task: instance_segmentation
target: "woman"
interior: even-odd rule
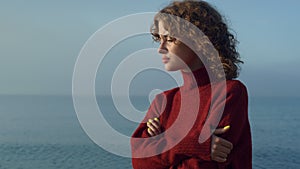
[[[158,51],[162,56],[162,60],[167,71],[181,71],[184,82],[183,86],[169,90],[157,95],[150,107],[145,118],[134,133],[131,140],[133,157],[132,161],[133,167],[138,169],[189,168],[213,168],[252,169],[251,135],[248,114],[248,99],[246,87],[239,80],[234,80],[238,75],[238,64],[242,62],[236,49],[236,39],[228,30],[227,26],[218,12],[205,1],[188,1],[174,2],[160,11],[156,16],[151,30],[154,40],[161,42]],[[216,137],[212,132],[216,128],[221,128],[214,131],[221,137]],[[197,32],[194,27],[200,30],[203,34]],[[220,138],[223,142],[218,145]],[[212,131],[208,131],[208,125]],[[230,143],[234,144],[231,152],[232,147]]]

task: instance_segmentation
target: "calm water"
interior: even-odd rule
[[[117,156],[105,151],[89,139],[80,126],[75,113],[71,97],[57,96],[0,96],[0,168],[3,169],[54,169],[58,168],[87,169],[102,168],[106,169],[125,168],[131,168],[130,159]],[[300,114],[299,116],[300,104],[300,98],[251,98],[250,101],[249,111],[252,128],[253,144],[253,169],[260,169],[268,168],[273,169],[295,169],[300,168],[300,146],[298,145],[300,133],[299,128]],[[136,125],[125,120],[113,112],[116,112],[110,100],[99,98],[98,101],[103,112],[109,112],[105,116],[112,126],[117,130],[129,136]],[[132,102],[139,110],[144,110],[148,107],[147,98],[140,98]]]

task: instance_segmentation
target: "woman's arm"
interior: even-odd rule
[[[222,117],[218,127],[223,127],[229,125],[231,126],[229,131],[220,135],[220,137],[229,141],[233,144],[234,148],[228,156],[225,163],[218,164],[221,168],[228,165],[234,166],[234,169],[239,169],[244,167],[246,169],[251,168],[251,140],[249,123],[248,118],[247,92],[245,87],[239,82],[235,81],[228,84],[228,88],[226,94],[226,99],[216,100],[213,104],[210,116],[206,119],[209,121],[214,121],[217,119],[213,116],[220,111],[222,111]],[[165,168],[172,165],[181,165],[182,162],[192,157],[193,161],[198,160],[197,164],[205,164],[212,160],[211,155],[211,148],[212,140],[216,137],[211,137],[200,145],[198,138],[200,133],[193,133],[182,139],[182,141],[173,148],[166,152],[162,153],[161,152],[154,156],[133,160],[133,166],[137,166],[140,164],[148,166],[154,166],[160,168]],[[157,140],[150,136],[147,131],[148,126],[145,124],[139,126],[137,137],[144,136],[149,139],[138,142],[133,142],[133,148],[137,148],[139,153],[143,153],[159,151],[173,141],[169,138],[161,137]],[[225,107],[221,108],[223,104]],[[153,147],[159,148],[157,150]]]
[[[230,126],[225,126],[227,127],[217,129],[214,131],[211,142],[211,158],[213,161],[220,162],[225,162],[229,153],[230,153],[233,147],[232,143],[222,138],[217,136],[218,135],[226,133],[229,130]],[[161,126],[160,122],[158,118],[152,118],[154,119],[149,119],[147,123],[147,131],[150,136],[155,136],[161,133]]]
[[[223,139],[225,139],[233,144],[233,148],[230,153],[227,157],[225,162],[221,163],[217,163],[218,168],[225,168],[229,166],[233,169],[252,169],[252,155],[251,134],[249,122],[248,117],[248,97],[246,87],[239,81],[234,80],[227,83],[226,97],[221,97],[218,95],[215,96],[216,98],[212,104],[210,113],[206,120],[207,123],[213,125],[217,124],[216,128],[221,128],[230,125],[230,129],[226,132],[219,135],[217,135]],[[186,154],[193,159],[192,161],[194,166],[195,160],[197,161],[197,165],[206,164],[207,160],[204,159],[203,152],[207,151],[208,146],[211,150],[211,144],[207,145],[207,139],[206,141],[198,145],[193,141],[193,137],[191,137],[186,140],[183,140],[181,145],[180,143],[175,150],[176,155]],[[186,159],[189,161],[184,160],[180,163],[175,165],[190,165],[190,159]],[[198,152],[196,151],[190,151],[187,153],[186,149],[194,148],[199,146]],[[220,122],[217,114],[222,113]],[[211,141],[216,137],[212,136],[208,140]]]
[[[208,120],[214,120],[214,113],[217,113],[223,110],[223,115],[222,113],[221,121],[219,122],[217,127],[220,127],[230,125],[230,129],[226,132],[218,135],[222,138],[227,140],[233,144],[233,148],[228,156],[226,161],[223,163],[219,163],[219,168],[224,168],[225,166],[229,166],[233,169],[252,169],[252,156],[251,133],[250,126],[248,116],[248,96],[246,87],[240,82],[236,80],[233,80],[227,83],[227,92],[226,99],[218,101],[213,107],[212,117],[211,115]],[[220,106],[225,103],[224,109]]]
[[[157,138],[159,139],[154,139],[149,132],[147,124],[148,120],[149,119],[153,119],[156,117],[160,117],[162,107],[164,107],[166,103],[165,97],[163,93],[162,94],[158,94],[152,102],[145,117],[141,123],[139,125],[133,134],[131,140],[132,160],[132,164],[133,168],[141,169],[152,168],[160,169],[169,168],[170,164],[169,163],[166,159],[161,158],[161,153],[157,152],[156,148],[157,149],[164,146],[164,144],[165,138],[163,137]]]

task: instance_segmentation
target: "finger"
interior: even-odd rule
[[[226,147],[231,150],[232,150],[233,146],[233,144],[225,139],[222,138],[217,136],[213,135],[212,140],[212,146],[213,144],[220,145]]]
[[[218,156],[223,158],[227,158],[228,155],[230,151],[229,152],[226,150],[224,150],[228,152],[224,152],[222,149],[218,149],[213,147],[211,150],[211,154],[214,156]]]
[[[217,143],[213,143],[211,147],[213,148],[211,149],[219,152],[222,152],[228,154],[231,152],[231,149],[222,145]]]
[[[215,130],[213,134],[217,135],[222,134],[226,132],[230,129],[230,126],[228,125],[222,128],[215,129]]]
[[[220,152],[225,153],[228,155],[231,151],[232,150],[228,148],[221,145],[213,145],[213,149],[216,151]]]
[[[154,134],[150,128],[147,128],[147,131],[150,136],[154,136]]]
[[[212,156],[217,157],[223,158],[227,158],[228,155],[225,153],[224,153],[217,151],[212,151]]]
[[[155,121],[159,123],[160,123],[159,119],[155,117],[154,120]]]
[[[226,147],[231,150],[232,150],[233,146],[233,144],[225,139],[218,137],[219,139],[218,143],[225,147]]]
[[[161,132],[160,125],[158,122],[151,119],[149,119],[149,121],[152,125],[153,126],[154,126],[159,133]]]
[[[157,129],[151,124],[153,123],[147,122],[147,127],[150,128],[155,135],[159,134]]]
[[[231,152],[232,148],[233,147],[231,143],[228,143],[224,142],[226,143],[222,142],[225,140],[221,138],[213,135],[212,139],[211,148],[219,152],[222,152],[228,154]]]
[[[217,162],[224,162],[228,159],[224,158],[216,157],[212,157],[212,161],[213,160]]]

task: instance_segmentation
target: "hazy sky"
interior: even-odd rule
[[[119,1],[115,0],[103,1],[95,0],[91,1],[75,0],[71,1],[61,0],[42,1],[38,0],[7,0],[1,1],[0,10],[0,77],[1,81],[0,88],[0,94],[72,94],[72,76],[75,63],[81,49],[90,36],[107,23],[120,17],[131,14],[145,12],[156,12],[165,6],[170,1],[146,0]],[[241,65],[242,69],[240,79],[247,85],[250,96],[300,96],[300,73],[299,69],[300,61],[299,33],[300,27],[300,15],[299,11],[300,1],[296,0],[279,1],[275,0],[269,1],[253,0],[249,1],[233,0],[207,0],[217,7],[217,9],[229,19],[230,27],[235,31],[240,42],[238,49],[245,64]],[[135,50],[157,47],[152,43],[150,35],[149,36],[131,37],[121,43],[107,55],[115,55],[116,59],[108,59],[105,65],[99,68],[96,83],[96,90],[98,94],[107,94],[109,88],[99,87],[103,80],[107,82],[111,77],[111,72],[121,60]],[[165,82],[156,79],[168,79],[167,74],[148,71],[139,75],[132,82],[132,88],[138,93],[143,93],[144,86],[147,91],[157,87],[162,89],[174,85],[170,80]],[[103,38],[109,38],[110,34]],[[120,31],[125,28],[120,27]]]

